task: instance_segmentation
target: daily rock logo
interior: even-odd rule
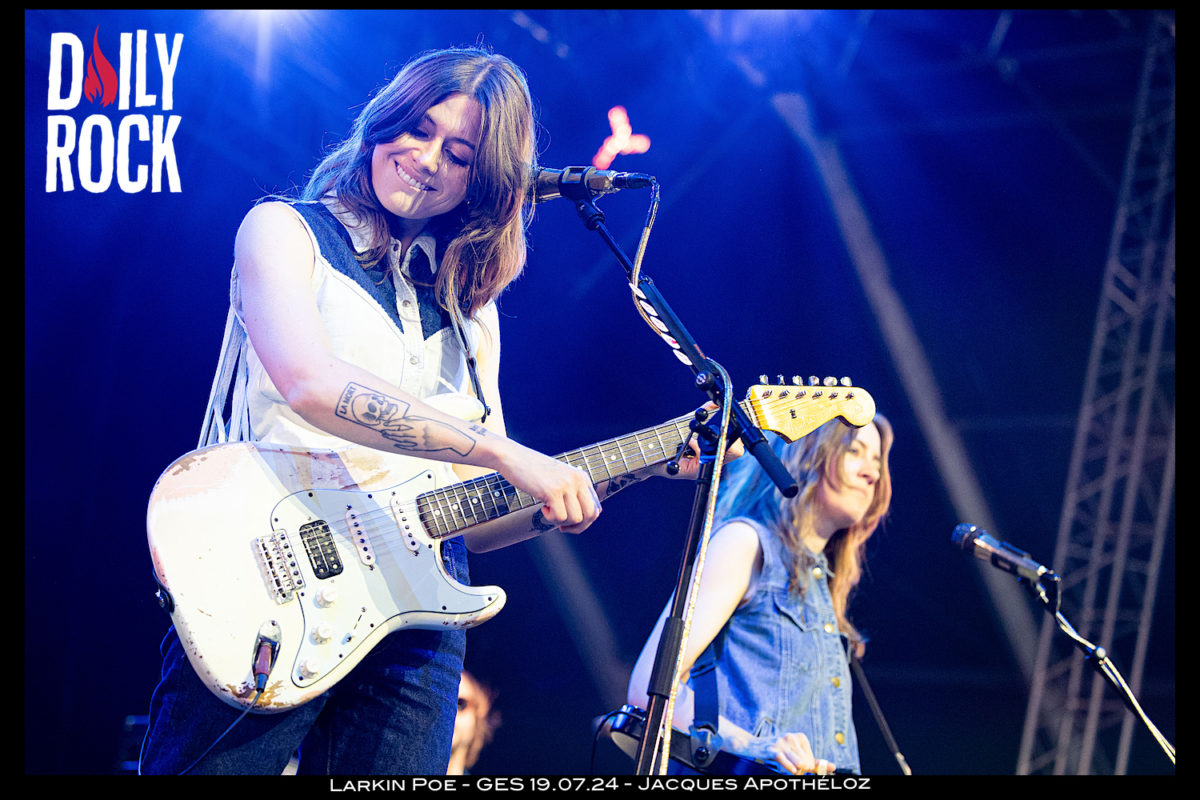
[[[176,33],[168,47],[168,34],[155,33],[153,39],[161,81],[157,94],[148,92],[149,39],[147,30],[120,33],[116,69],[101,50],[98,26],[92,37],[91,52],[85,57],[84,43],[72,32],[51,33],[48,90],[46,192],[74,191],[76,174],[80,185],[87,193],[107,192],[115,183],[122,192],[163,191],[164,179],[170,193],[182,191],[173,141],[182,117],[169,113],[174,107],[174,79],[184,34]],[[76,117],[62,112],[75,111],[86,99],[96,110],[77,123]],[[102,110],[155,109],[163,113],[126,113],[115,121]],[[142,155],[137,164],[131,150]]]

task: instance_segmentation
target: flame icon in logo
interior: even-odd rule
[[[100,49],[98,41],[98,25],[94,34],[92,53],[87,60],[84,87],[84,93],[88,100],[94,103],[98,100],[102,106],[108,106],[116,99],[118,80],[116,71]]]

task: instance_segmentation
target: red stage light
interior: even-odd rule
[[[640,134],[633,134],[632,129],[626,109],[621,106],[614,106],[607,114],[613,134],[607,137],[593,159],[592,164],[597,169],[607,169],[618,154],[634,154],[647,152],[650,146],[650,137]]]

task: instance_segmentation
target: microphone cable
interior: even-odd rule
[[[651,199],[643,229],[639,242],[629,280],[634,306],[640,316],[655,333],[661,336],[664,332],[660,326],[662,324],[656,324],[638,299],[638,284],[640,280],[642,265],[651,230],[655,222],[660,201],[660,188],[657,180],[651,177],[650,182]]]

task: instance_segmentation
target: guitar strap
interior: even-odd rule
[[[475,395],[483,408],[483,412],[479,422],[485,422],[491,410],[484,396],[477,372],[477,362],[469,343],[465,331],[465,322],[459,309],[455,307],[450,315],[457,338],[466,360],[470,379]]]
[[[721,748],[721,738],[717,732],[720,706],[716,674],[717,650],[724,637],[719,633],[696,660],[690,673],[693,693],[694,717],[690,730],[692,758],[695,768],[702,771],[711,764]]]
[[[242,441],[249,438],[249,410],[245,395],[248,378],[244,354],[246,338],[245,330],[231,305],[228,312],[218,364],[214,377],[198,443],[198,448],[230,441]],[[226,407],[230,409],[228,421],[225,416]],[[234,395],[230,399],[231,387]],[[230,281],[236,281],[235,275]]]

